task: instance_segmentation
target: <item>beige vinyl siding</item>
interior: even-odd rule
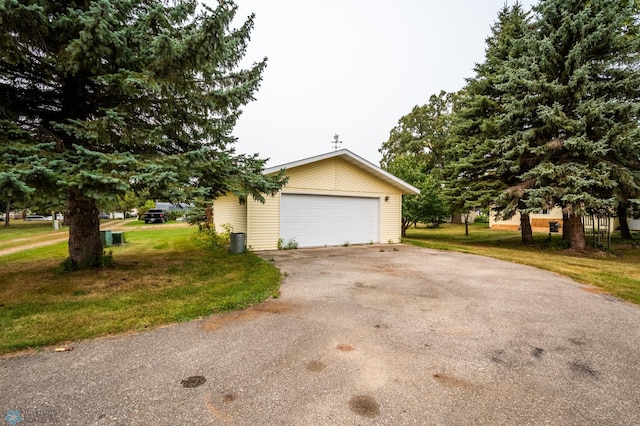
[[[222,225],[229,224],[232,228],[232,232],[247,232],[247,204],[241,205],[237,196],[229,195],[220,197],[214,201],[214,222],[217,232],[224,232],[225,230]]]
[[[370,173],[369,166],[359,167],[360,161],[347,156],[346,159],[339,157],[332,157],[291,167],[285,171],[289,180],[281,193],[298,194],[373,198],[379,200],[379,243],[399,242],[401,237],[401,223],[402,189]],[[239,205],[237,197],[229,195],[221,197],[214,202],[214,222],[218,231],[224,231],[223,224],[230,224],[233,232],[246,232],[247,249],[256,251],[277,249],[280,232],[281,192],[274,196],[267,196],[265,204],[249,199],[245,205]]]
[[[385,243],[389,242],[394,243],[399,243],[401,239],[402,216],[402,195],[399,193],[389,195],[389,201],[384,201],[384,196],[381,201],[381,221],[380,228],[381,238],[380,242]]]
[[[356,167],[350,163],[341,159],[336,159],[336,186],[338,190],[345,191],[355,191],[361,193],[370,193],[387,194],[391,192],[400,193],[397,189],[391,185],[383,181],[362,169]]]
[[[323,191],[329,191],[336,190],[336,175],[335,159],[329,159],[324,161],[309,164],[291,169],[287,169],[286,173],[289,178],[286,188],[309,189]]]
[[[269,250],[277,249],[279,236],[280,216],[280,194],[273,196],[266,196],[264,204],[250,199],[247,203],[247,217],[248,221],[247,238],[247,248],[252,251]]]
[[[399,193],[399,190],[367,172],[340,158],[331,158],[324,160],[287,170],[286,173],[289,178],[285,191],[306,189],[321,192],[333,193],[346,192],[365,194],[378,194]]]

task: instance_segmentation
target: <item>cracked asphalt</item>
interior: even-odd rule
[[[260,253],[284,272],[281,296],[249,309],[144,332],[73,343],[73,351],[54,353],[53,348],[34,353],[0,358],[0,418],[8,423],[20,416],[19,424],[112,425],[240,424],[299,425],[372,424],[491,425],[532,424],[585,425],[640,424],[640,308],[555,274],[520,265],[477,256],[399,245],[363,246],[267,252]]]

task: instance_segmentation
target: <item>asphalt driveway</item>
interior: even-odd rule
[[[640,308],[561,277],[528,267],[475,256],[396,245],[375,245],[324,249],[264,252],[285,274],[281,297],[247,310],[141,333],[76,343],[70,352],[43,352],[0,359],[0,419],[22,420],[14,424],[124,425],[292,424],[301,425],[368,424],[559,424],[564,425],[607,424],[640,424]]]

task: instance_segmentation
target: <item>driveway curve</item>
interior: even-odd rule
[[[19,414],[26,424],[37,423],[98,425],[255,424],[333,425],[338,424],[506,424],[547,424],[580,425],[640,424],[640,308],[557,275],[521,265],[470,255],[399,245],[362,246],[260,253],[279,267],[285,276],[281,296],[249,309],[146,332],[76,343],[70,352],[45,351],[0,359],[0,416]]]

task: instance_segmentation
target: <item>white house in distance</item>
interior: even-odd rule
[[[256,251],[277,249],[280,241],[285,245],[294,240],[300,248],[374,243],[401,242],[402,194],[419,194],[418,189],[347,150],[343,149],[267,169],[264,174],[275,174],[284,168],[289,179],[285,187],[275,196],[267,196],[264,204],[249,198],[245,204],[240,204],[237,196],[228,195],[215,199],[213,209],[216,228],[220,233],[226,224],[236,233],[245,233],[247,249]]]

